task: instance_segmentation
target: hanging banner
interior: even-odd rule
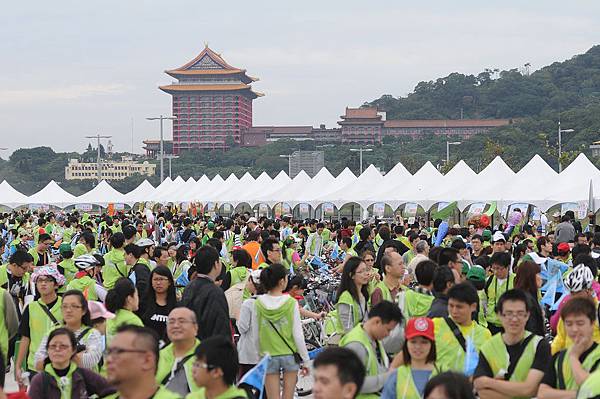
[[[541,210],[537,207],[534,206],[530,214],[530,219],[534,221],[540,221],[541,219]]]
[[[483,214],[486,204],[484,203],[475,203],[471,204],[467,213],[467,218],[469,218],[473,216],[474,215]]]
[[[404,217],[406,217],[415,216],[417,212],[418,206],[418,204],[414,203],[407,203],[404,208],[404,212],[403,213]]]
[[[437,211],[439,212],[443,209],[447,207],[450,203],[448,202],[439,202],[437,207]]]
[[[506,212],[507,217],[516,209],[518,208],[523,214],[526,214],[527,210],[529,205],[525,203],[514,203],[509,206],[508,209],[507,214]]]
[[[324,203],[322,206],[323,214],[329,216],[334,214],[334,205],[331,203]]]
[[[125,204],[119,203],[115,203],[114,205],[114,209],[118,211],[126,209],[125,208]]]
[[[228,203],[224,203],[226,204],[223,204],[223,212],[226,214],[231,214],[232,212],[232,205]]]
[[[93,210],[93,205],[91,204],[76,204],[75,207],[75,209],[88,212]],[[110,203],[109,205],[111,205]]]
[[[372,211],[374,216],[379,217],[381,217],[380,218],[384,216],[385,208],[385,203],[376,203],[374,204],[373,205],[373,209]]]

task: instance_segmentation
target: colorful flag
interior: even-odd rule
[[[259,391],[258,397],[261,398],[263,397],[264,387],[268,364],[271,358],[271,356],[267,354],[262,358],[260,362],[243,376],[238,385],[240,386],[244,384],[254,388]]]

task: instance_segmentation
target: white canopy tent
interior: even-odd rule
[[[378,187],[383,180],[383,177],[372,163],[356,180],[341,187],[336,182],[337,190],[325,196],[323,195],[318,197],[316,201],[322,203],[326,202],[333,203],[336,207],[340,208],[344,205],[353,202],[358,203],[361,207],[365,208],[374,201],[369,201],[370,194]]]
[[[52,179],[45,187],[36,193],[28,197],[27,202],[29,204],[40,204],[51,205],[63,208],[76,203],[76,197],[63,189]]]
[[[476,175],[470,183],[461,189],[455,199],[458,203],[459,210],[464,211],[466,207],[474,203],[481,202],[485,202],[489,203],[496,200],[493,190],[509,185],[515,177],[514,171],[497,155],[479,174]]]
[[[0,183],[0,205],[6,206],[10,208],[15,208],[24,205],[28,204],[28,197],[15,189],[5,180]]]
[[[231,203],[235,206],[242,202],[246,202],[245,192],[254,186],[255,180],[250,173],[246,172],[237,182],[226,185],[219,190],[218,188],[205,194],[203,202],[223,203],[227,202]],[[202,198],[200,198],[201,202]]]
[[[303,191],[307,190],[308,186],[312,179],[303,170],[298,174],[289,183],[282,187],[276,192],[270,195],[262,195],[257,198],[257,202],[261,203],[265,203],[272,207],[273,206],[278,203],[288,203],[293,208],[294,206],[289,201],[301,196]]]
[[[319,200],[320,197],[327,197],[336,191],[341,187],[344,187],[349,185],[353,182],[357,180],[357,178],[351,170],[347,167],[342,171],[329,186],[325,186],[317,187],[317,190],[309,193],[311,199],[308,202],[311,206],[315,208],[319,205],[323,204],[323,201]]]
[[[128,193],[124,195],[124,203],[133,206],[133,204],[140,202],[144,202],[148,200],[152,195],[155,189],[146,179],[140,185]]]
[[[89,204],[98,205],[102,207],[107,207],[109,203],[114,203],[125,204],[126,197],[121,193],[112,187],[106,180],[103,180],[91,190],[83,194],[75,199],[75,204]]]
[[[273,198],[275,193],[279,191],[283,187],[287,185],[292,181],[289,177],[284,171],[280,171],[277,175],[267,187],[261,187],[255,186],[255,188],[250,190],[248,194],[248,202],[251,207],[253,207],[261,202],[261,201],[256,198]]]
[[[462,159],[449,171],[445,174],[439,185],[433,182],[427,186],[423,195],[423,199],[416,202],[426,210],[430,209],[435,204],[441,202],[453,202],[465,186],[470,185],[477,175]],[[434,173],[434,180],[440,180],[438,175]]]

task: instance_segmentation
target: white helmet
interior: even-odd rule
[[[594,278],[592,271],[588,267],[583,264],[579,264],[565,277],[563,281],[566,288],[572,293],[576,293],[591,288]]]
[[[92,255],[86,254],[78,257],[74,259],[74,263],[77,268],[81,270],[86,270],[94,267],[100,265],[100,262]]]
[[[155,243],[152,239],[148,238],[141,238],[143,239],[139,239],[135,244],[135,245],[143,248],[148,247],[155,245]]]

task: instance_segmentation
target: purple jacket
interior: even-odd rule
[[[72,374],[72,399],[86,399],[95,394],[101,397],[117,392],[114,388],[109,385],[105,378],[94,372],[88,369],[79,368]],[[61,392],[54,377],[46,373],[38,373],[32,379],[28,394],[31,399],[61,399]],[[44,390],[43,384],[49,384]]]

